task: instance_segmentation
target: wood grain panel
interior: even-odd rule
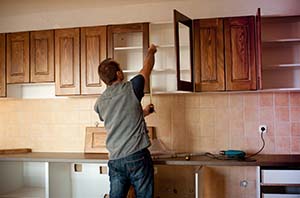
[[[87,153],[108,153],[108,151],[106,148],[106,135],[107,137],[106,131],[104,127],[86,127],[85,146],[84,152]],[[155,137],[156,139],[154,127],[147,127],[148,131],[148,135],[150,140],[152,141]]]
[[[0,34],[0,97],[5,97],[6,95],[6,78],[5,61],[5,34]]]
[[[255,36],[254,17],[252,16],[250,17],[242,17],[226,18],[224,22],[225,34],[225,49],[226,73],[226,86],[227,90],[256,90],[256,74],[255,51]]]
[[[31,73],[30,80],[32,82],[54,82],[54,31],[52,30],[47,30],[45,31],[41,31],[31,32],[30,35],[30,69]]]
[[[102,60],[106,59],[107,55],[106,44],[106,26],[99,27],[95,27],[83,28],[81,30],[81,94],[99,94],[104,91],[105,87],[106,87],[104,83],[100,81],[98,74],[98,67]]]
[[[17,149],[1,149],[0,152],[1,156],[3,154],[16,154],[27,153],[31,153],[32,151],[32,149],[30,148],[19,148]]]
[[[108,151],[106,148],[106,132],[105,128],[101,127],[88,127],[86,128],[85,147],[85,153],[108,153]]]
[[[195,85],[196,91],[221,91],[225,90],[224,58],[224,54],[223,23],[223,19],[217,19],[204,19],[194,21],[195,47]]]
[[[7,35],[7,83],[25,83],[29,82],[29,32],[21,32],[19,33],[11,33]]]
[[[56,95],[80,95],[80,80],[79,82],[80,77],[79,46],[79,28],[74,28],[72,29],[63,29],[55,31],[55,65],[56,91]]]

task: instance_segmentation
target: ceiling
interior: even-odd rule
[[[5,0],[0,0],[0,16],[13,15],[17,15],[29,13],[33,13],[57,11],[64,10],[68,7],[68,10],[73,10],[85,8],[95,8],[99,7],[101,8],[106,7],[123,6],[154,3],[168,2],[172,1],[173,2],[179,1],[182,2],[187,1],[191,1],[189,0],[132,0],[62,0]],[[14,9],[17,12],[13,13]]]

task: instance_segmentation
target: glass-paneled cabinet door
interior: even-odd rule
[[[193,23],[191,19],[187,17],[175,10],[174,11],[174,21],[175,43],[176,56],[177,74],[177,88],[178,90],[187,91],[193,91],[194,89],[193,65],[193,33],[192,29]]]

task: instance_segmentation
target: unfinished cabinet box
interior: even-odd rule
[[[5,34],[0,34],[0,97],[5,97],[6,95],[6,77],[5,60]]]
[[[149,23],[134,23],[136,24],[113,25],[109,25],[107,34],[108,38],[108,57],[113,59],[117,61],[120,65],[124,73],[125,80],[129,80],[136,75],[137,75],[142,68],[144,59],[146,56],[149,45]],[[145,92],[149,92],[149,84],[145,84]]]
[[[29,32],[21,32],[17,33],[11,33],[7,34],[7,48],[6,52],[7,64],[7,82],[8,84],[13,83],[28,83],[29,81]]]
[[[109,182],[108,169],[107,164],[89,163],[77,163],[55,162],[51,162],[49,165],[49,187],[50,185],[49,196],[51,198],[56,198],[60,197],[67,198],[81,198],[85,197],[92,198],[102,198],[109,194]]]
[[[54,31],[52,30],[46,30],[44,31],[38,31],[30,32],[30,82],[54,82]]]
[[[0,162],[0,196],[2,198],[7,198],[11,197],[18,198],[32,197],[39,198],[49,198],[48,189],[48,162],[22,162]]]
[[[155,62],[151,76],[151,81],[153,92],[156,93],[173,92],[177,91],[177,87],[176,82],[177,84],[176,71],[176,65],[174,35],[174,23],[151,23],[149,29],[150,43],[154,43],[158,47],[157,51],[155,55]]]
[[[262,89],[282,89],[291,90],[295,89],[300,90],[300,58],[299,54],[300,48],[300,16],[288,16],[286,17],[263,17],[262,20],[262,65]]]
[[[199,191],[201,185],[198,182],[198,186],[196,188],[196,176],[199,177],[195,173],[198,167],[186,166],[174,166],[162,165],[158,165],[154,167],[155,171],[154,180],[154,193],[155,197],[168,198],[184,198],[182,197],[189,198],[202,197]]]

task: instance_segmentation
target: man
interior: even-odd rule
[[[154,174],[152,161],[150,153],[147,148],[151,145],[147,132],[147,129],[144,117],[153,112],[153,104],[147,105],[144,110],[141,105],[141,101],[144,95],[144,85],[148,83],[149,79],[154,63],[154,55],[156,52],[156,46],[152,44],[148,50],[147,56],[144,61],[143,67],[137,76],[127,82],[123,82],[124,78],[123,72],[118,63],[110,58],[102,61],[98,68],[98,73],[101,79],[107,86],[106,90],[98,99],[95,105],[95,110],[98,114],[101,121],[104,121],[104,125],[107,132],[106,146],[109,152],[109,160],[108,164],[109,168],[110,186],[110,198],[125,198],[131,185],[133,185],[135,192],[137,198],[153,198],[153,186]]]

